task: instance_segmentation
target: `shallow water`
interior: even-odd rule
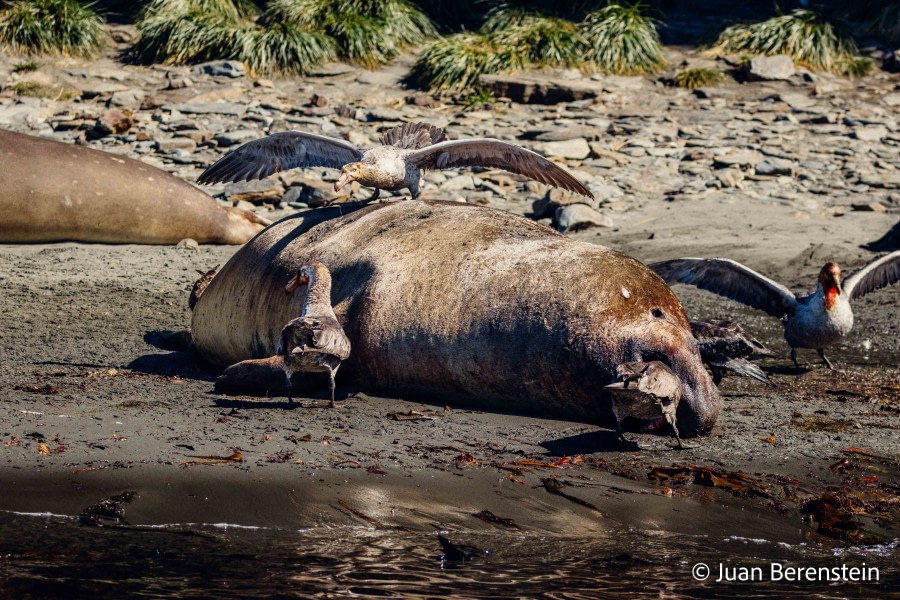
[[[844,548],[813,543],[792,545],[759,539],[697,536],[622,528],[607,538],[577,539],[508,531],[443,533],[455,543],[487,551],[467,562],[444,561],[436,532],[335,528],[300,531],[242,527],[223,524],[180,524],[148,528],[98,528],[81,526],[74,517],[0,512],[0,598],[89,598],[117,595],[125,597],[242,598],[273,597],[513,598],[736,597],[872,598],[900,594],[900,546],[897,542],[864,548]],[[785,583],[769,581],[771,561],[787,562],[792,566],[877,566],[880,581],[854,583],[820,582]],[[716,583],[720,561],[731,567],[763,567],[763,581]],[[705,561],[714,569],[708,581],[699,583],[690,576],[693,565]]]

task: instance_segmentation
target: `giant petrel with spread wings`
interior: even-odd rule
[[[327,167],[341,169],[341,174],[334,187],[336,191],[354,180],[365,186],[376,188],[375,199],[380,190],[397,190],[408,188],[413,199],[419,195],[419,184],[423,170],[475,166],[501,169],[528,177],[593,199],[591,192],[568,172],[539,154],[513,144],[494,139],[446,140],[443,129],[424,123],[409,123],[389,130],[380,137],[381,145],[363,152],[346,141],[299,131],[280,132],[247,143],[226,155],[202,173],[198,180],[202,184],[260,179],[280,171],[302,167]]]

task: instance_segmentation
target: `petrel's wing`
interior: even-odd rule
[[[886,255],[862,268],[846,278],[843,283],[844,290],[850,299],[858,298],[866,294],[891,285],[900,281],[900,250]]]
[[[302,167],[320,167],[339,168],[348,163],[361,160],[362,152],[346,141],[296,130],[277,133],[249,142],[230,152],[202,173],[198,179],[198,183],[205,184],[221,182],[248,181],[254,179],[261,179],[279,171]]]
[[[683,258],[650,264],[650,268],[669,284],[678,283],[693,285],[766,312],[775,317],[794,314],[797,304],[796,296],[782,285],[735,261],[724,259]]]
[[[441,142],[413,152],[407,156],[407,161],[423,169],[442,169],[469,166],[497,168],[529,177],[542,183],[562,188],[593,199],[593,194],[569,173],[539,154],[513,144],[493,139],[466,139]]]

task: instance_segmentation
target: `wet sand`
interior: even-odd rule
[[[324,410],[325,389],[290,409],[283,400],[219,394],[212,387],[217,372],[190,353],[161,349],[159,332],[183,329],[190,323],[187,295],[198,273],[225,262],[235,248],[207,246],[194,250],[160,247],[67,244],[0,246],[0,283],[4,323],[0,330],[0,408],[1,510],[75,515],[98,499],[130,489],[139,493],[126,510],[128,524],[209,523],[295,527],[354,525],[415,531],[496,529],[473,515],[483,510],[514,520],[524,531],[601,536],[612,525],[692,534],[733,535],[796,543],[802,540],[828,544],[897,539],[896,481],[900,422],[900,378],[897,310],[900,288],[884,290],[857,301],[855,331],[830,354],[842,370],[834,373],[821,368],[813,351],[800,353],[808,367],[798,377],[786,358],[762,363],[779,387],[771,389],[751,380],[727,378],[722,385],[723,412],[711,436],[691,440],[692,450],[672,451],[667,437],[628,434],[653,451],[620,446],[613,431],[595,425],[512,413],[485,412],[418,399],[378,397],[338,384],[339,409]],[[791,218],[788,210],[774,205],[758,211],[724,210],[713,198],[688,204],[640,203],[620,217],[617,230],[575,234],[581,239],[609,245],[647,261],[689,255],[726,256],[742,260],[798,290],[810,287],[821,264],[834,257],[850,269],[875,257],[859,245],[878,239],[895,222],[892,215],[856,212],[840,217]],[[776,320],[691,288],[676,288],[691,317],[736,317],[774,350],[786,352]],[[864,499],[871,514],[853,516],[860,534],[823,536],[800,513],[801,506],[825,493]],[[240,452],[241,461],[190,465],[196,456],[229,457]],[[698,471],[652,471],[675,465],[711,469],[712,479]],[[710,225],[701,235],[693,226],[702,216]],[[750,479],[742,489],[733,474],[740,470]],[[874,456],[844,450],[862,448]]]

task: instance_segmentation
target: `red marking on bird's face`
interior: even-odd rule
[[[309,275],[303,271],[302,271],[289,281],[285,288],[285,292],[288,294],[292,293],[298,288],[305,285],[308,285],[310,280]]]
[[[840,283],[842,274],[840,266],[834,262],[828,262],[821,270],[819,276],[819,282],[825,295],[824,301],[826,309],[831,309],[835,305],[837,298],[841,292],[841,287]]]
[[[825,290],[825,294],[824,303],[827,310],[833,309],[839,295],[839,290],[835,287],[831,287]]]

